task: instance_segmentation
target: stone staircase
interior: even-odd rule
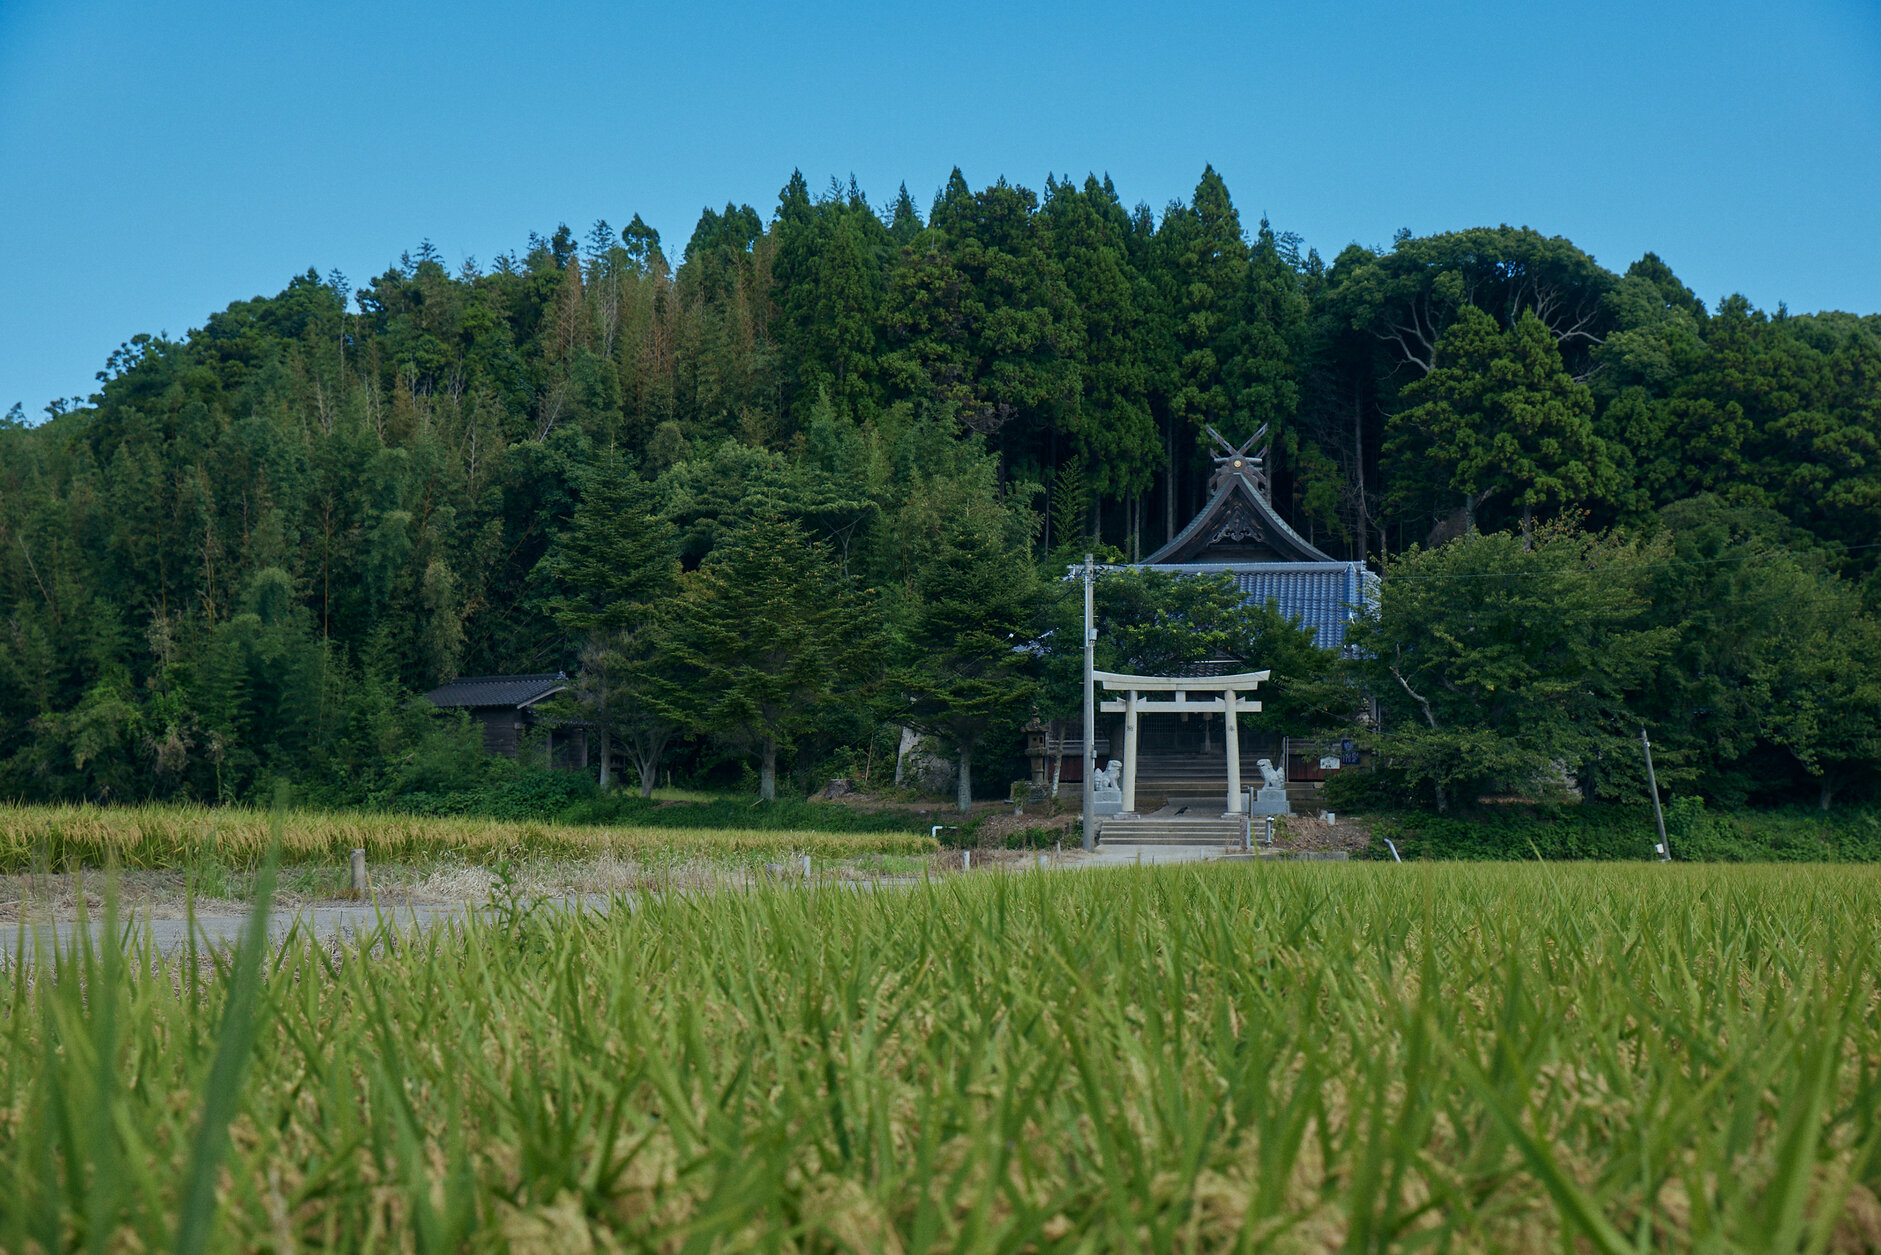
[[[1143,754],[1138,760],[1137,777],[1140,787],[1153,787],[1161,792],[1202,794],[1226,790],[1226,755],[1218,752],[1210,755],[1180,754]],[[1241,764],[1242,780],[1258,784],[1260,777],[1257,761],[1260,755],[1243,755]]]
[[[1230,819],[1220,818],[1218,810],[1210,814],[1177,816],[1154,814],[1133,819],[1107,818],[1100,824],[1098,839],[1100,847],[1131,846],[1192,846],[1239,847],[1243,838],[1243,821],[1238,817]]]
[[[1211,755],[1142,755],[1138,765],[1138,791],[1170,795],[1178,794],[1217,795],[1225,806],[1226,774],[1225,756],[1219,753]],[[1287,781],[1286,790],[1294,814],[1314,815],[1324,806],[1313,781]],[[1241,776],[1244,788],[1259,788],[1261,779],[1258,761],[1262,754],[1243,754]]]

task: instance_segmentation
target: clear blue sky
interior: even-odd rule
[[[0,407],[89,392],[109,350],[137,331],[183,333],[232,300],[275,291],[310,266],[366,278],[429,236],[451,263],[521,247],[529,231],[644,215],[677,253],[703,205],[749,201],[768,216],[793,166],[818,185],[853,173],[878,205],[904,180],[923,207],[956,163],[976,187],[1001,174],[1036,188],[1049,173],[1109,172],[1127,202],[1187,196],[1206,161],[1221,169],[1250,226],[1263,212],[1330,256],[1345,244],[1503,221],[1569,237],[1614,269],[1653,249],[1708,301],[1739,290],[1764,307],[1881,309],[1881,3],[1789,1],[1785,3],[1120,5],[1107,4],[739,5],[226,4],[0,0]]]

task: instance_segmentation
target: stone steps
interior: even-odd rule
[[[1105,820],[1099,830],[1099,845],[1167,845],[1212,846],[1239,845],[1243,835],[1242,820],[1235,819],[1172,817],[1147,817],[1131,820],[1113,818]]]
[[[1179,758],[1161,761],[1146,756],[1138,761],[1137,779],[1139,786],[1153,785],[1161,788],[1171,786],[1197,786],[1206,791],[1225,789],[1227,778],[1225,758],[1199,759]],[[1241,767],[1241,777],[1244,784],[1258,785],[1261,775],[1256,758],[1244,758]]]

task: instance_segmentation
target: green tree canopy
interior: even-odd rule
[[[1037,627],[1036,575],[1030,556],[1012,545],[1011,529],[1001,511],[983,509],[954,516],[945,523],[933,552],[916,572],[902,644],[903,659],[891,676],[890,687],[906,696],[906,706],[893,708],[896,718],[941,740],[953,749],[958,763],[957,800],[962,814],[970,809],[973,794],[972,769],[975,750],[996,727],[1020,723],[1031,711],[1038,687],[1030,675],[1030,645]]]
[[[1674,645],[1675,632],[1650,622],[1647,589],[1652,565],[1670,556],[1667,544],[1588,535],[1569,525],[1538,528],[1530,548],[1518,534],[1469,535],[1432,550],[1413,549],[1392,562],[1384,578],[1379,605],[1351,629],[1354,665],[1386,713],[1378,751],[1409,788],[1428,790],[1440,809],[1487,794],[1558,795],[1570,782],[1596,798],[1639,789],[1635,719],[1628,702]]]
[[[1392,418],[1390,454],[1424,468],[1421,474],[1400,479],[1399,499],[1419,488],[1451,491],[1461,496],[1466,526],[1474,528],[1483,503],[1498,497],[1519,509],[1525,530],[1537,508],[1573,506],[1612,490],[1613,470],[1607,451],[1594,430],[1592,395],[1565,373],[1552,335],[1537,316],[1526,312],[1504,333],[1485,312],[1466,306],[1438,342],[1432,371],[1403,390],[1411,407]]]
[[[665,672],[656,678],[655,703],[672,718],[758,757],[760,799],[775,801],[778,750],[813,730],[821,708],[841,700],[860,700],[872,686],[878,658],[865,596],[839,574],[826,546],[810,539],[798,523],[778,511],[755,515],[727,534],[699,569],[686,579],[673,612]]]

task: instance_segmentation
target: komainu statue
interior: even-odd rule
[[[1257,763],[1263,778],[1263,787],[1284,789],[1285,783],[1282,773],[1266,758],[1260,758]]]

